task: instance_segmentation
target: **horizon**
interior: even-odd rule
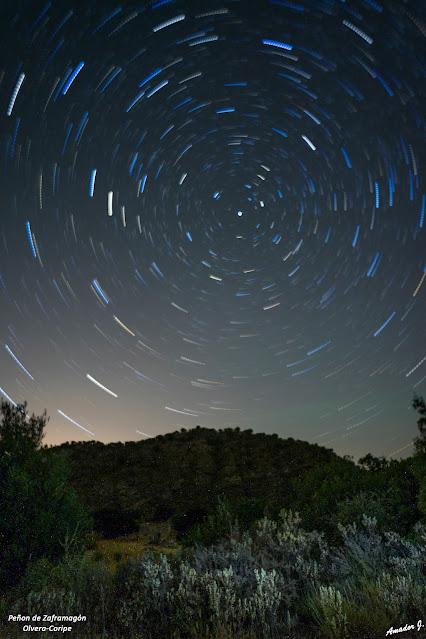
[[[242,433],[249,432],[253,435],[277,436],[280,439],[285,440],[290,439],[294,441],[312,445],[316,445],[332,451],[337,455],[341,457],[350,457],[356,463],[366,455],[371,454],[375,457],[389,459],[403,459],[410,456],[414,453],[414,441],[417,435],[416,430],[413,435],[413,440],[409,446],[406,446],[401,450],[394,451],[394,455],[375,455],[369,451],[364,451],[363,454],[355,455],[342,451],[339,452],[336,448],[325,443],[317,439],[317,441],[304,439],[297,436],[281,434],[273,432],[268,433],[251,427],[241,427],[237,425],[226,425],[219,427],[208,427],[201,424],[197,424],[193,426],[176,425],[176,429],[153,435],[149,435],[140,431],[136,431],[138,438],[130,439],[109,440],[104,441],[94,438],[80,439],[62,440],[56,443],[47,443],[44,436],[41,444],[51,448],[69,444],[87,444],[91,442],[104,445],[115,444],[138,443],[143,442],[163,436],[201,430],[207,430],[219,432],[229,430]]]

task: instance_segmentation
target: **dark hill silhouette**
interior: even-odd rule
[[[225,498],[241,521],[249,522],[264,515],[276,516],[282,507],[296,509],[304,515],[307,526],[326,528],[339,502],[366,490],[384,493],[393,482],[399,500],[405,501],[414,518],[418,515],[414,500],[417,493],[413,477],[396,462],[390,464],[382,460],[375,471],[356,464],[348,457],[340,457],[330,449],[291,438],[283,439],[274,434],[255,433],[251,430],[229,429],[219,430],[196,427],[137,442],[103,444],[95,441],[66,443],[46,450],[47,454],[62,452],[68,459],[71,483],[95,520],[95,528],[106,535],[113,536],[137,529],[138,522],[171,520],[180,534],[201,521],[216,508],[219,500]],[[386,503],[383,508],[393,508]]]
[[[349,457],[340,457],[330,449],[298,440],[231,428],[218,430],[198,427],[180,431],[137,442],[103,444],[95,441],[67,443],[46,449],[48,455],[61,453],[67,458],[71,483],[94,519],[95,530],[111,537],[136,531],[140,523],[170,520],[180,536],[215,512],[216,520],[224,517],[216,512],[219,502],[225,503],[244,526],[265,515],[275,518],[282,508],[296,510],[302,515],[305,527],[329,532],[336,529],[337,521],[355,521],[364,513],[375,517],[388,529],[407,531],[420,517],[419,478],[423,477],[424,455],[399,461],[367,456],[357,464]]]

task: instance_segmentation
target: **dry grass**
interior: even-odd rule
[[[109,570],[115,572],[117,565],[130,559],[135,559],[140,558],[148,551],[157,554],[161,553],[169,556],[177,553],[181,547],[177,542],[167,525],[163,524],[145,524],[140,533],[137,533],[113,539],[106,539],[100,538],[95,541],[94,547],[85,553],[93,561],[101,561],[106,565]]]

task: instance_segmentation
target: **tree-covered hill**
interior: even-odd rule
[[[416,502],[418,490],[417,481],[407,462],[367,461],[360,465],[347,458],[342,458],[329,449],[297,440],[236,429],[215,430],[197,427],[137,442],[103,444],[99,442],[71,442],[47,449],[46,454],[63,453],[68,459],[71,483],[94,518],[96,528],[105,534],[113,535],[133,531],[139,522],[171,519],[177,531],[183,533],[204,520],[217,506],[219,499],[225,499],[241,522],[249,523],[264,514],[276,516],[282,507],[296,509],[303,514],[308,525],[325,529],[328,523],[335,525],[335,514],[339,509],[351,514],[356,507],[381,513],[388,519],[399,519],[398,528],[410,525],[419,518]]]

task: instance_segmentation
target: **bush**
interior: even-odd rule
[[[410,574],[417,580],[421,579],[423,567],[426,561],[426,546],[421,541],[412,541],[402,538],[398,533],[378,531],[376,519],[364,516],[361,525],[353,524],[346,526],[339,525],[339,530],[343,540],[343,545],[332,554],[334,577],[340,582],[374,576],[385,570],[389,570],[398,574]],[[421,540],[425,530],[420,526],[416,526],[415,530],[417,537]]]
[[[232,532],[233,527],[237,526],[236,515],[229,503],[225,500],[219,499],[218,504],[213,512],[209,514],[201,524],[197,524],[190,529],[183,538],[184,545],[188,546],[192,546],[196,544],[206,545],[210,545],[217,542],[221,539],[229,536]]]
[[[49,585],[54,568],[54,564],[46,558],[42,558],[29,565],[25,575],[19,586],[19,591],[25,593],[42,591],[44,589]]]
[[[320,585],[316,590],[314,594],[309,597],[308,604],[313,618],[323,636],[332,639],[343,639],[348,637],[348,622],[347,615],[345,611],[344,602],[341,592],[334,586],[326,586]]]
[[[58,614],[86,614],[88,621],[79,627],[81,637],[165,639],[348,639],[355,637],[374,639],[384,637],[388,628],[426,617],[426,586],[424,572],[426,561],[426,530],[417,525],[409,540],[396,533],[380,531],[374,519],[364,516],[360,523],[339,526],[340,545],[333,547],[317,532],[303,530],[298,514],[282,510],[278,522],[263,517],[251,531],[242,533],[234,527],[219,543],[187,549],[182,554],[172,558],[147,553],[142,558],[118,565],[115,576],[101,563],[68,554],[56,565],[44,559],[35,562],[28,568],[19,598],[8,610],[29,614],[51,610]]]
[[[152,554],[148,554],[141,560],[131,560],[123,566],[119,567],[116,575],[115,614],[119,628],[125,636],[134,636],[137,632],[146,637],[159,638],[168,637],[172,625],[171,620],[173,612],[173,588],[174,576],[168,560],[163,554],[157,562]]]
[[[102,633],[107,633],[112,624],[111,612],[113,601],[113,580],[105,565],[98,563],[94,563],[82,556],[66,556],[58,565],[47,564],[43,559],[29,569],[22,583],[20,590],[20,595],[9,608],[12,614],[42,615],[48,612],[60,615],[86,615],[87,621],[78,625],[80,636],[92,637]]]
[[[207,514],[205,510],[201,510],[197,508],[194,508],[182,513],[178,513],[174,515],[171,520],[174,528],[177,534],[178,539],[184,538],[186,534],[190,531],[190,529],[204,520]]]
[[[381,533],[375,520],[364,516],[361,523],[339,527],[343,543],[341,547],[333,550],[330,556],[330,573],[333,579],[333,584],[327,587],[320,585],[314,588],[312,594],[308,596],[306,603],[307,614],[325,638],[336,639],[355,636],[368,637],[372,639],[384,636],[384,631],[392,625],[403,626],[410,619],[424,618],[426,611],[426,586],[423,573],[426,557],[426,545],[421,541],[425,532],[419,525],[414,532],[419,541],[409,541],[394,532]]]

